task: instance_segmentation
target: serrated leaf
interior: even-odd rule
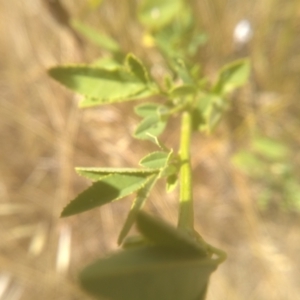
[[[134,109],[135,113],[139,116],[144,117],[153,116],[157,116],[157,111],[160,104],[154,103],[142,103],[144,104],[137,105]]]
[[[164,130],[166,126],[166,121],[160,120],[159,117],[155,116],[151,116],[144,119],[143,119],[136,129],[134,135],[134,137],[141,139],[149,139],[149,135],[148,134],[155,136],[159,136]]]
[[[135,221],[137,213],[141,209],[149,195],[158,178],[158,177],[157,173],[156,175],[152,175],[144,185],[137,193],[137,195],[133,203],[130,211],[127,217],[119,236],[118,240],[118,244],[120,245],[130,230]]]
[[[110,37],[104,34],[99,32],[90,26],[83,23],[78,20],[73,19],[71,22],[72,27],[82,35],[92,42],[96,45],[107,50],[111,52],[119,52],[121,51],[119,46],[117,42]]]
[[[196,300],[206,289],[210,274],[216,269],[218,264],[213,259],[200,257],[196,255],[191,255],[186,253],[174,252],[170,249],[166,249],[158,246],[154,247],[146,246],[144,247],[136,247],[118,252],[106,258],[98,260],[85,268],[80,274],[80,282],[83,288],[98,299],[107,298],[113,300],[178,300],[187,299]]]
[[[143,236],[156,245],[167,247],[171,247],[175,251],[176,249],[181,251],[185,251],[188,253],[194,253],[200,255],[204,257],[207,256],[207,246],[196,241],[189,235],[186,232],[167,223],[161,219],[153,217],[148,214],[144,212],[140,211],[137,215],[136,221],[138,229]]]
[[[107,176],[96,182],[90,187],[84,191],[80,194],[66,206],[61,214],[61,217],[65,217],[77,214],[105,204],[122,198],[129,195],[143,187],[148,180],[149,174],[112,174]]]
[[[150,82],[150,78],[148,73],[145,67],[139,59],[132,54],[129,54],[126,58],[126,62],[125,62],[127,66],[139,79],[145,83],[149,83]]]
[[[158,94],[159,92],[158,86],[156,84],[150,77],[150,76],[146,68],[141,61],[135,56],[131,53],[126,56],[125,65],[128,69],[129,70],[141,81],[145,83],[148,87],[148,89],[153,91],[153,94]]]
[[[152,169],[159,169],[165,167],[168,160],[169,154],[170,153],[160,151],[156,151],[156,152],[151,153],[144,157],[144,159],[143,157],[139,163],[141,166]]]
[[[82,176],[92,180],[95,181],[101,180],[103,178],[112,174],[129,175],[134,175],[149,176],[155,173],[159,173],[159,170],[148,169],[134,168],[103,168],[89,167],[87,168],[81,167],[74,168],[78,174]]]
[[[250,61],[247,59],[241,59],[243,60],[238,60],[232,63],[228,64],[223,67],[219,73],[217,81],[214,86],[213,88],[213,92],[217,94],[221,94],[223,95],[231,92],[235,89],[244,85],[247,81],[249,77],[250,73]]]
[[[257,138],[253,139],[252,146],[254,150],[255,151],[260,154],[269,159],[273,160],[277,160],[282,159],[287,157],[289,151],[287,147],[284,144],[272,139],[265,137],[255,137]]]
[[[79,103],[79,107],[82,108],[92,107],[93,106],[106,104],[111,103],[115,103],[120,102],[131,101],[146,98],[152,95],[156,95],[155,94],[151,94],[148,89],[146,89],[141,92],[136,94],[133,96],[128,96],[127,98],[107,101],[100,100],[99,98],[94,98],[85,96]]]
[[[110,69],[110,70],[102,68],[89,66],[61,66],[49,69],[48,73],[50,76],[75,92],[80,94],[86,96],[85,104],[81,104],[81,106],[86,106],[99,105],[109,103],[129,101],[131,100],[138,99],[154,95],[158,93],[158,91],[148,84],[142,81],[131,72],[123,68],[117,69]]]
[[[144,25],[150,29],[158,29],[168,24],[179,14],[182,7],[182,0],[143,0],[140,6],[139,11],[139,16],[138,14],[140,20]]]
[[[104,56],[106,57],[102,57],[94,61],[93,60],[92,66],[93,66],[109,70],[114,70],[122,68],[122,64],[117,60],[115,58],[108,56]]]

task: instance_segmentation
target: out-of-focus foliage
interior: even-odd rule
[[[93,9],[97,8],[102,4],[103,0],[88,0],[88,2],[91,8]]]
[[[253,179],[253,183],[258,186],[258,195],[256,200],[258,205],[261,209],[274,208],[279,208],[285,211],[300,211],[300,187],[299,185],[300,179],[297,174],[297,167],[293,163],[292,157],[287,145],[282,142],[269,138],[260,136],[256,136],[251,140],[250,149],[239,151],[233,158],[233,162],[241,171],[245,173]]]

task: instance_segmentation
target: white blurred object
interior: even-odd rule
[[[249,42],[251,39],[253,35],[253,30],[251,24],[248,20],[244,19],[240,21],[239,21],[235,27],[233,37],[235,44],[239,45],[240,46],[245,44]]]
[[[24,291],[24,287],[16,283],[14,283],[8,291],[9,292],[4,295],[5,296],[4,300],[20,300],[22,296]]]
[[[160,10],[159,9],[155,7],[155,9],[154,7],[151,11],[151,15],[152,19],[158,19],[160,16]]]
[[[0,299],[4,299],[4,295],[7,290],[9,285],[11,281],[11,276],[9,274],[5,273],[1,273],[0,276]]]
[[[47,225],[43,223],[39,223],[37,227],[35,232],[31,240],[31,242],[28,250],[31,255],[36,256],[40,254],[43,250],[46,244],[47,234]]]
[[[56,270],[57,272],[62,274],[66,273],[69,267],[70,262],[71,248],[71,228],[66,224],[65,224],[61,226],[59,234],[58,248],[56,262]]]

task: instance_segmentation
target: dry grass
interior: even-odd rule
[[[85,46],[81,47],[72,32],[56,23],[39,0],[22,1],[12,0],[0,2],[0,212],[0,300],[55,299],[89,299],[77,289],[74,279],[79,268],[92,259],[116,247],[115,240],[130,203],[130,199],[106,206],[98,210],[62,220],[58,218],[60,211],[69,200],[86,186],[87,182],[77,177],[73,170],[75,166],[135,166],[151,145],[131,140],[130,135],[137,121],[130,104],[83,110],[77,110],[77,97],[65,90],[49,79],[45,73],[47,67],[60,63],[90,61],[99,55],[99,50]],[[212,76],[220,65],[238,55],[232,42],[232,30],[239,19],[246,18],[253,23],[255,34],[247,50],[253,61],[253,77],[248,86],[237,94],[233,112],[214,137],[205,137],[195,133],[193,149],[194,158],[196,214],[197,226],[208,241],[227,251],[229,258],[212,277],[208,300],[300,300],[299,269],[299,216],[280,212],[261,214],[256,205],[256,191],[248,179],[232,166],[230,159],[237,147],[244,146],[258,128],[271,136],[284,138],[291,148],[299,149],[299,104],[300,51],[299,28],[300,6],[299,1],[243,1],[205,0],[194,2],[199,22],[210,38],[209,43],[199,54],[199,59],[207,73]],[[132,19],[132,7],[125,1],[105,1],[98,13],[86,10],[86,1],[63,1],[72,14],[97,25],[118,39],[123,47],[155,62],[158,56],[152,51],[140,47],[141,30]],[[175,195],[161,197],[161,190],[153,194],[154,202],[148,207],[175,222],[177,205]],[[177,145],[177,125],[171,125],[167,143]],[[293,163],[298,164],[300,157],[296,154]]]

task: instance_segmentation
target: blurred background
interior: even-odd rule
[[[46,73],[47,68],[58,64],[89,63],[104,55],[105,51],[88,42],[69,25],[68,18],[75,18],[114,38],[125,52],[133,52],[150,66],[152,75],[159,80],[164,70],[161,58],[142,27],[136,20],[137,0],[124,1],[112,0],[61,0],[64,11],[59,10],[58,0],[0,1],[0,239],[0,300],[54,299],[61,300],[90,299],[76,287],[76,275],[78,270],[93,259],[117,248],[116,240],[132,199],[127,199],[67,219],[58,219],[62,208],[79,192],[88,186],[88,182],[75,174],[74,166],[87,166],[136,167],[139,160],[154,146],[144,141],[133,140],[131,135],[139,120],[133,113],[131,103],[84,109],[77,108],[79,98],[49,78]],[[226,251],[229,257],[212,276],[207,300],[300,300],[300,239],[300,172],[299,168],[300,122],[300,2],[296,0],[243,0],[209,0],[191,1],[191,5],[203,38],[195,56],[204,74],[213,79],[222,65],[239,57],[250,56],[252,73],[248,84],[232,96],[232,105],[217,131],[210,136],[195,132],[193,139],[194,194],[197,229],[208,242]],[[177,215],[177,191],[168,195],[159,188],[152,193],[147,208],[175,223]],[[178,149],[178,120],[173,120],[162,138],[168,146]]]

